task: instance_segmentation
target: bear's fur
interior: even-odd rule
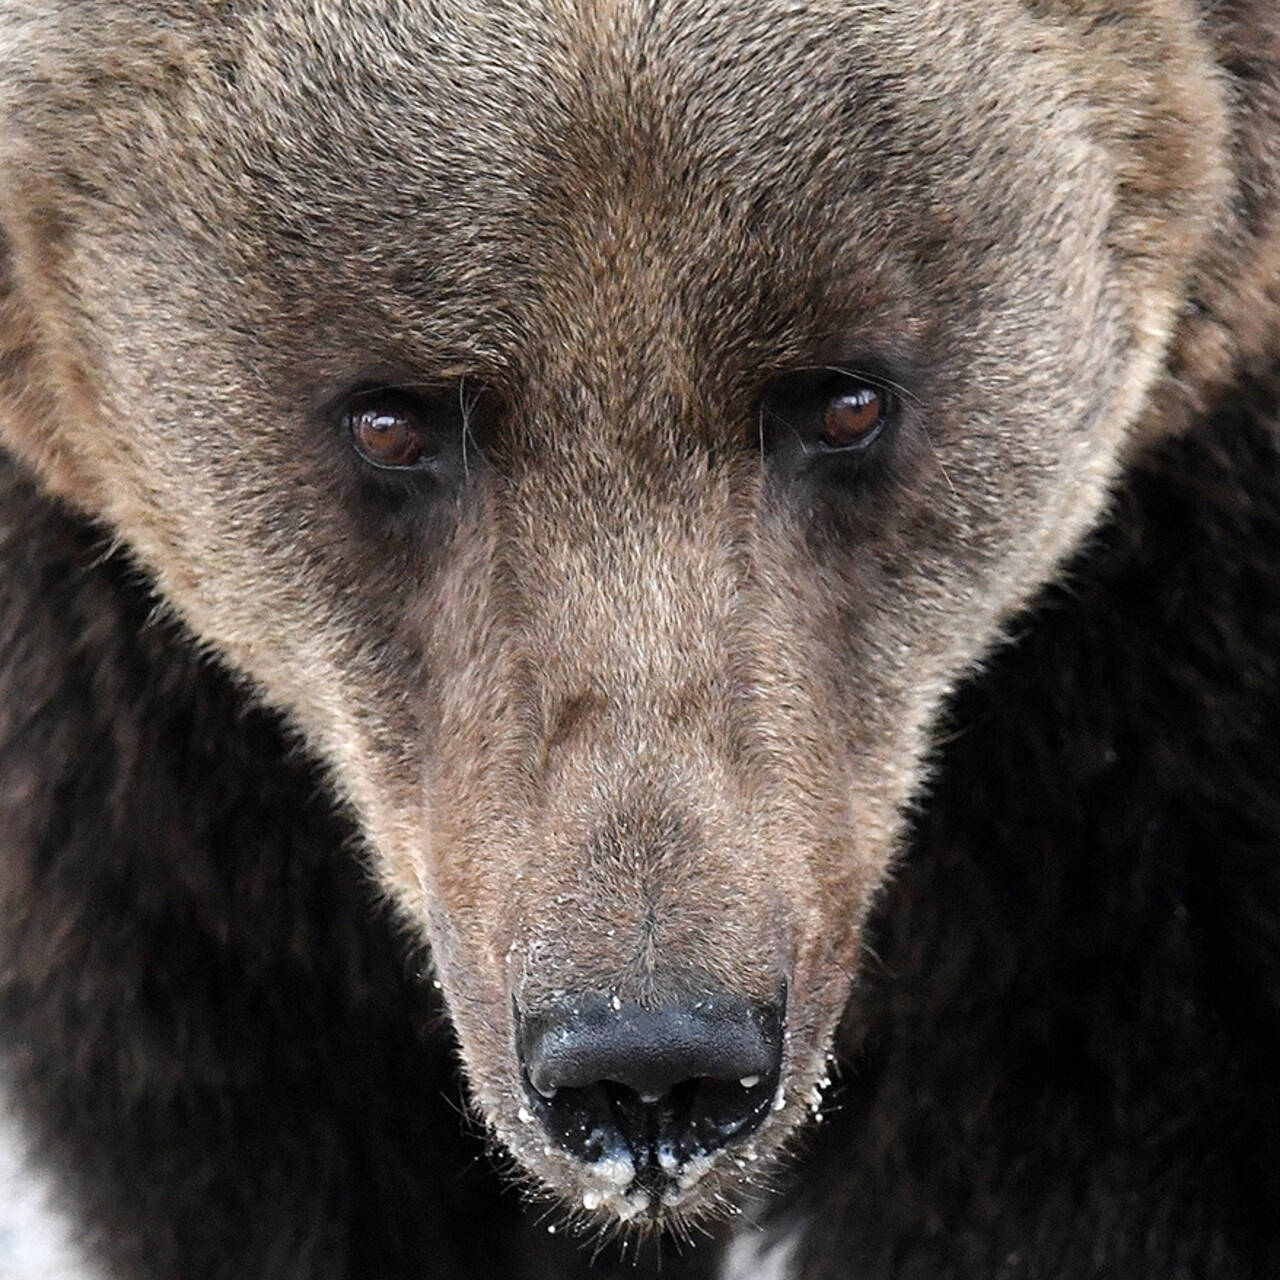
[[[1187,0],[448,4],[303,0],[261,4],[0,3],[0,874],[0,1023],[9,1091],[109,1273],[121,1277],[765,1277],[1265,1277],[1278,1271],[1280,1071],[1280,368],[1280,20],[1264,0],[1196,7]],[[626,1186],[546,1139],[521,1079],[518,1022],[580,992],[655,1011],[703,992],[777,999],[788,1019],[777,1105],[748,1144]],[[900,391],[901,408],[861,471],[818,471],[794,415],[814,367]],[[376,476],[353,455],[341,406],[371,384],[419,394],[434,427],[435,489]],[[569,1229],[621,1233],[596,1253]]]

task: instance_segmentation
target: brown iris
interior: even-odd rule
[[[885,397],[881,391],[871,385],[861,385],[842,392],[832,397],[826,405],[821,432],[822,442],[834,449],[858,448],[870,444],[879,432],[885,413]]]
[[[375,466],[387,468],[408,468],[419,463],[426,451],[422,430],[416,411],[407,403],[401,403],[397,397],[378,400],[352,409],[347,414],[353,444],[364,459]]]

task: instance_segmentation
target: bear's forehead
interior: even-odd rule
[[[901,231],[883,213],[904,214],[1018,170],[1017,143],[1045,145],[1045,125],[1071,117],[1060,90],[1034,81],[1034,68],[1020,66],[1009,30],[966,3],[952,4],[952,42],[932,33],[925,51],[909,47],[920,40],[918,5],[902,3],[823,5],[733,0],[712,4],[540,3],[428,6],[389,5],[384,2],[344,6],[342,21],[319,21],[328,4],[284,4],[242,22],[230,35],[216,74],[199,77],[179,130],[208,127],[199,155],[251,171],[264,211],[281,213],[299,169],[356,228],[368,221],[385,237],[389,213],[404,213],[408,230],[466,230],[476,254],[524,249],[560,266],[585,243],[615,241],[638,252],[715,221],[749,251],[753,234],[775,251],[794,241],[810,255],[865,232]],[[981,213],[992,224],[1019,205],[1019,189],[1006,184]]]
[[[1045,184],[1046,153],[1081,164],[1064,89],[1036,81],[1033,60],[1011,55],[1025,24],[1018,7],[952,0],[925,37],[916,0],[800,4],[792,0],[716,0],[701,4],[600,0],[414,4],[377,0],[293,0],[261,6],[177,7],[168,26],[119,3],[101,4],[103,39],[90,47],[51,26],[45,66],[56,62],[59,35],[72,61],[45,98],[99,116],[99,130],[65,130],[53,105],[44,119],[52,153],[74,132],[82,149],[64,160],[84,190],[108,193],[98,224],[105,243],[114,219],[130,260],[190,290],[173,308],[233,315],[275,360],[306,352],[302,381],[349,378],[355,346],[367,346],[369,361],[447,377],[467,370],[519,383],[567,352],[580,368],[555,370],[561,381],[607,365],[611,378],[665,361],[671,383],[846,357],[868,344],[911,357],[933,327],[968,328],[958,312],[995,313],[974,300],[1021,288],[1020,247],[1049,240],[1065,263],[1077,260],[1053,184]],[[1085,239],[1103,216],[1076,187],[1069,221]]]
[[[538,298],[553,315],[582,314],[562,292],[589,292],[594,303],[665,296],[666,314],[683,291],[686,303],[726,275],[787,278],[791,285],[827,270],[862,239],[889,238],[885,187],[905,91],[888,70],[847,46],[858,25],[764,3],[744,38],[740,6],[497,5],[418,9],[380,6],[357,29],[299,24],[305,33],[289,39],[291,5],[273,10],[277,38],[247,37],[235,96],[214,93],[198,110],[221,133],[210,153],[244,194],[249,221],[293,230],[282,247],[347,244],[373,280],[389,265],[397,288],[435,302],[463,292],[472,303],[490,293],[510,310]],[[915,167],[897,185],[920,190]],[[291,121],[287,134],[273,124],[283,115]],[[862,216],[832,217],[844,205]],[[781,311],[776,298],[763,304],[771,315]],[[834,146],[830,116],[841,117]],[[307,191],[304,207],[290,196]]]
[[[835,358],[849,330],[904,344],[920,339],[923,322],[1010,261],[989,251],[993,238],[1015,247],[1049,198],[1028,160],[1032,144],[1052,148],[1051,107],[1009,80],[1017,68],[984,60],[978,11],[955,7],[974,29],[973,48],[936,39],[929,57],[912,56],[919,10],[908,4],[720,4],[364,5],[365,18],[349,24],[313,22],[309,6],[279,6],[255,21],[275,29],[245,37],[233,95],[212,80],[197,114],[222,134],[202,155],[218,157],[203,198],[234,203],[244,226],[233,247],[252,258],[240,274],[258,281],[305,282],[298,304],[335,317],[356,306],[419,351],[424,341],[484,366],[537,362],[542,352],[615,346],[610,358],[687,340],[748,365],[809,359],[829,332]],[[961,106],[972,92],[990,92],[1006,104],[973,127]]]

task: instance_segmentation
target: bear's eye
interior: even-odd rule
[[[345,410],[345,424],[356,452],[370,465],[384,469],[399,470],[420,467],[428,457],[427,430],[424,407],[407,393],[388,389],[363,394],[355,399]]]
[[[886,392],[869,384],[855,384],[841,389],[827,401],[819,433],[821,443],[834,450],[864,449],[870,446],[883,430],[888,409],[888,397]]]
[[[881,450],[871,448],[886,435],[899,416],[898,399],[888,383],[874,377],[825,366],[784,375],[773,382],[763,396],[761,427],[765,443],[771,442],[777,460],[797,473],[817,467],[824,474],[851,476],[850,467],[861,468],[863,458]]]

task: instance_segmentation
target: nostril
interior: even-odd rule
[[[607,1081],[627,1086],[643,1096],[659,1097],[681,1082],[702,1077],[727,1081],[766,1075],[776,1068],[780,1047],[777,1018],[738,997],[708,997],[651,1010],[593,996],[548,1009],[521,1021],[520,1052],[531,1083],[541,1095]]]
[[[554,1141],[586,1163],[621,1155],[628,1156],[638,1171],[652,1165],[671,1176],[692,1157],[717,1151],[755,1130],[769,1112],[781,1071],[783,1010],[780,1004],[752,1002],[730,994],[704,995],[651,1010],[594,993],[518,1016],[518,1049],[533,1107]]]

